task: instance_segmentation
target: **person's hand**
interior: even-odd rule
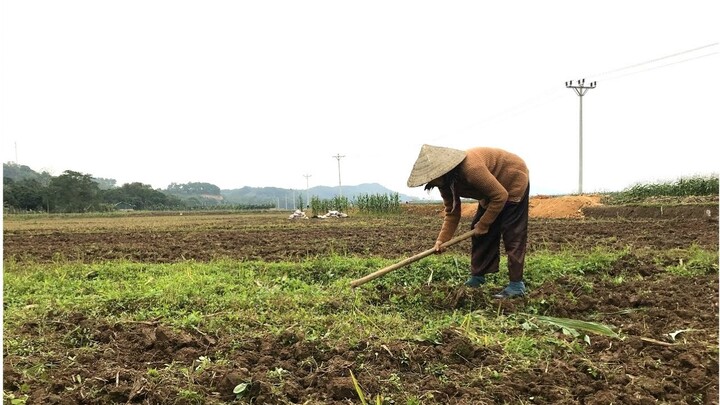
[[[473,228],[473,236],[477,237],[485,234],[488,232],[488,229],[484,229],[484,227],[480,228],[480,223],[477,223]]]
[[[437,254],[444,252],[447,248],[442,246],[443,242],[437,241],[436,242],[434,246],[435,252]]]

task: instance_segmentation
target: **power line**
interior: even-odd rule
[[[715,43],[708,44],[700,47],[694,48],[668,55],[652,59],[644,62],[638,63],[604,72],[597,74],[589,75],[586,77],[594,77],[592,78],[600,77],[625,70],[630,69],[649,64],[681,55],[693,52],[710,47],[716,46],[720,43],[715,42]],[[693,58],[688,60],[695,59]]]
[[[513,117],[538,107],[544,104],[560,97],[559,93],[560,89],[555,88],[551,89],[548,89],[540,93],[521,102],[507,108],[486,118],[468,125],[455,133],[465,132],[474,128],[479,128],[495,121],[499,121],[509,117]],[[432,142],[443,138],[447,135],[441,135],[429,141]]]
[[[702,58],[718,54],[719,52],[717,51],[706,54],[668,63],[662,65],[650,67],[637,71],[631,72],[608,78],[604,79],[604,81],[608,81],[615,80],[620,78],[645,72],[665,67],[682,63]]]
[[[456,131],[454,135],[473,129],[476,129],[494,121],[497,121],[522,114],[560,97],[558,94],[560,90],[554,87],[540,92],[536,95],[529,98],[522,102],[509,107],[495,114],[466,126],[460,130]],[[595,79],[595,78],[647,65],[668,59],[720,45],[716,42],[655,58],[642,62],[633,64],[623,67],[610,70],[597,74],[585,76]],[[603,81],[608,81],[617,79],[623,77],[690,61],[718,54],[718,50],[710,53],[683,59],[657,66],[648,67],[644,69],[608,78],[603,79]],[[433,142],[446,137],[449,135],[441,135],[429,140]]]

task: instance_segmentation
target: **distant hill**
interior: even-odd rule
[[[36,172],[29,167],[25,165],[20,165],[13,163],[3,163],[3,178],[7,178],[16,181],[26,180],[49,181],[50,174],[46,172],[40,173]]]
[[[196,200],[204,205],[240,204],[242,205],[269,204],[292,207],[294,200],[297,204],[299,198],[302,198],[303,204],[307,204],[306,198],[332,199],[340,194],[340,187],[318,186],[307,189],[288,189],[273,187],[244,187],[237,189],[229,189],[221,190],[216,186],[210,183],[192,183],[180,184],[172,183],[167,189],[158,191],[186,200]],[[51,175],[45,172],[39,174],[27,166],[10,163],[3,163],[3,177],[16,181],[24,179],[36,179],[45,184],[49,183]],[[377,183],[364,183],[356,186],[342,186],[342,195],[346,197],[351,201],[359,195],[391,195],[397,193]],[[116,188],[115,179],[93,178],[103,190]],[[402,202],[419,200],[418,198],[400,193],[399,197]]]
[[[291,206],[294,199],[301,198],[306,204],[307,194],[311,200],[314,196],[320,199],[330,199],[340,194],[340,187],[316,186],[308,189],[307,192],[303,189],[287,189],[272,187],[246,187],[238,189],[221,190],[221,194],[224,198],[224,202],[230,204],[253,204],[271,202],[279,203],[280,207],[284,207],[286,199]],[[350,186],[342,186],[342,195],[352,201],[355,197],[362,195],[386,194],[390,195],[396,192],[385,187],[377,183],[365,183],[360,185]],[[410,201],[417,200],[416,197],[400,194],[399,195],[401,201]]]

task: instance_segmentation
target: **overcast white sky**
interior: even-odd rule
[[[531,171],[532,194],[568,194],[578,192],[579,97],[563,84],[569,80],[598,81],[583,99],[584,191],[617,191],[636,183],[718,172],[719,5],[718,1],[684,1],[372,1],[2,1],[1,159],[59,175],[66,169],[117,180],[118,184],[140,182],[164,189],[172,182],[210,182],[224,189],[257,186],[296,188],[338,185],[338,153],[342,185],[376,182],[401,193],[428,198],[422,188],[407,189],[406,180],[423,142],[462,149],[482,145],[504,148],[525,157]]]

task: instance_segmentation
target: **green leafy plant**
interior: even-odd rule
[[[233,392],[234,395],[235,393],[236,398],[239,399],[245,396],[249,391],[249,389],[252,383],[250,382],[242,382],[234,387]]]
[[[15,405],[22,405],[26,404],[29,397],[26,395],[17,396],[11,392],[3,391],[3,397],[6,404]]]
[[[561,329],[564,333],[575,336],[579,336],[578,330],[582,331],[610,337],[618,338],[621,336],[608,326],[594,322],[547,316],[536,315],[531,317],[540,322],[552,325]]]
[[[357,380],[352,371],[353,370],[349,370],[353,385],[355,389],[362,404],[363,405],[367,405],[367,402],[363,391],[359,384],[358,380]]]

